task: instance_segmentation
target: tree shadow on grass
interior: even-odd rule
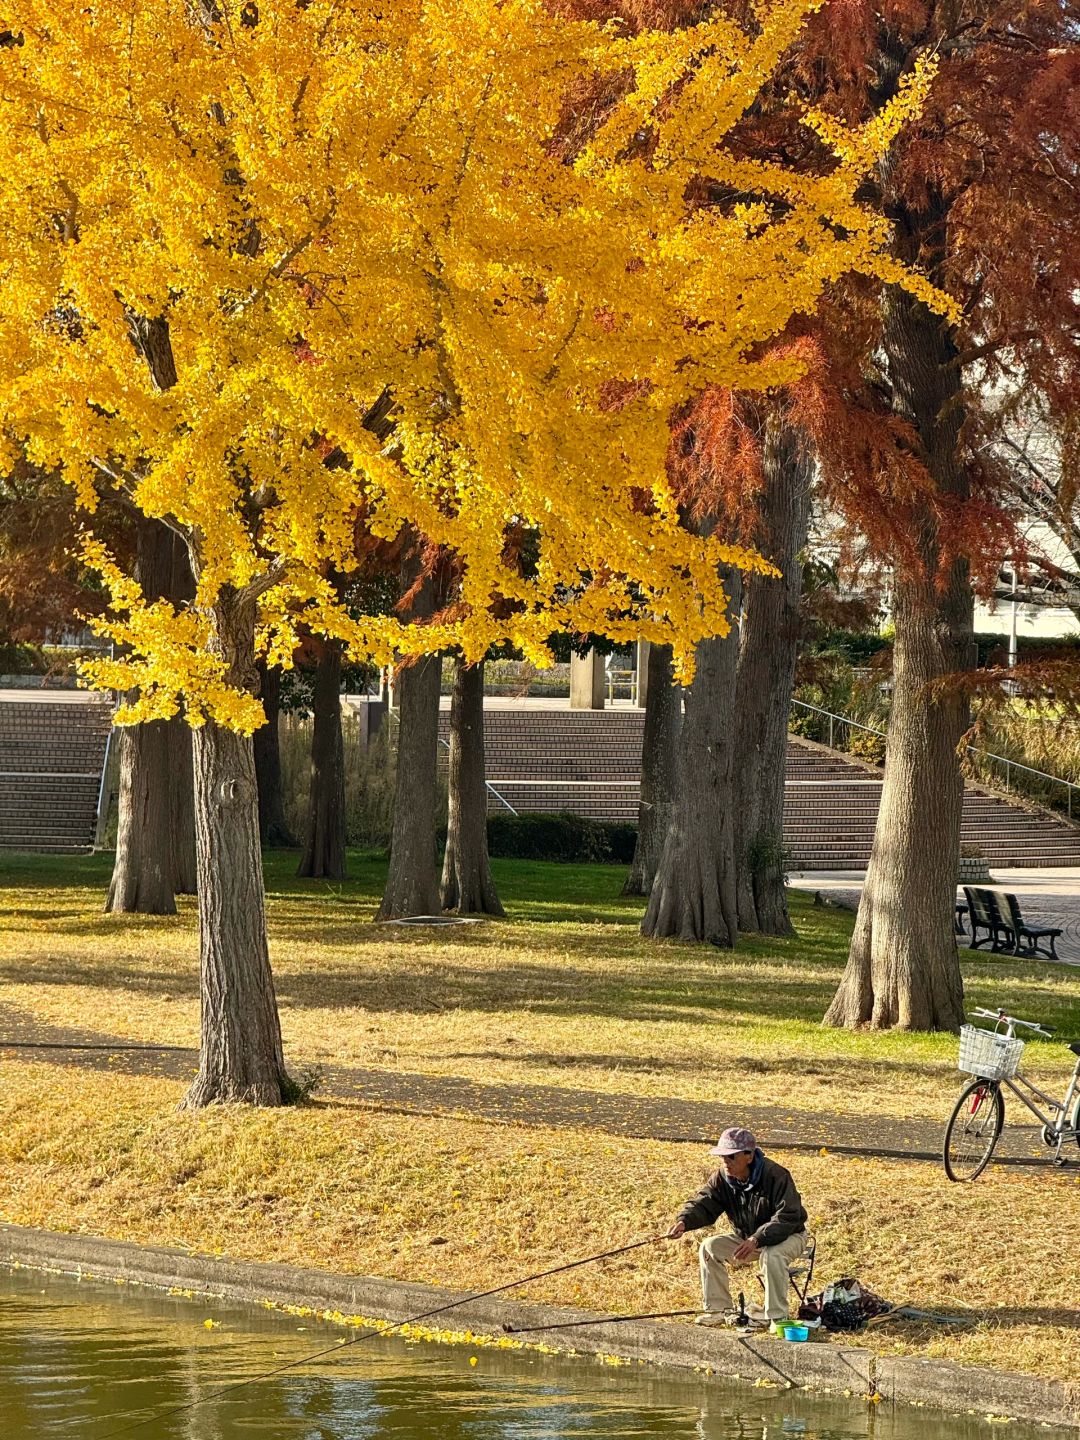
[[[68,987],[77,990],[83,987],[125,990],[138,995],[168,996],[173,999],[198,998],[200,991],[197,967],[194,963],[168,970],[149,969],[136,963],[126,964],[111,960],[100,965],[82,964],[66,959],[62,962],[50,959],[30,963],[9,961],[0,965],[0,981],[29,986]]]
[[[664,1059],[659,1057],[595,1053],[569,1055],[542,1051],[524,1051],[509,1043],[502,1049],[444,1051],[440,1057],[445,1060],[470,1060],[513,1063],[543,1070],[575,1069],[639,1074],[662,1073],[685,1075],[688,1069],[686,1058]],[[858,1056],[834,1056],[827,1062],[800,1062],[800,1074],[830,1078],[838,1072],[856,1074],[872,1066],[875,1076],[895,1075],[904,1079],[915,1077],[935,1079],[954,1073],[951,1061],[923,1063]],[[726,1055],[709,1063],[710,1070],[733,1071],[742,1075],[773,1075],[790,1078],[792,1062],[786,1056],[770,1061],[757,1055]]]
[[[642,1021],[733,1019],[819,1020],[830,992],[827,982],[797,978],[786,981],[771,977],[767,989],[750,973],[737,979],[728,976],[714,988],[687,982],[676,969],[660,975],[643,975],[638,971],[607,970],[601,983],[595,975],[581,976],[568,967],[564,973],[554,964],[502,963],[496,968],[460,961],[442,954],[425,964],[413,964],[392,974],[356,972],[331,978],[320,972],[301,972],[286,965],[275,974],[281,1003],[303,1009],[359,1007],[376,1012],[390,1013],[415,1009],[419,985],[425,1009],[495,1013],[524,1008],[531,1013],[572,1017],[593,1016]]]
[[[458,961],[442,952],[425,961],[416,956],[391,973],[365,968],[362,961],[348,970],[300,970],[287,964],[275,967],[275,986],[282,1009],[337,1010],[360,1008],[374,1013],[401,1014],[462,1010],[492,1014],[521,1009],[540,1015],[575,1017],[590,1016],[639,1021],[702,1020],[817,1020],[827,997],[827,987],[806,979],[779,980],[772,976],[767,990],[750,974],[734,980],[730,975],[714,989],[687,983],[678,970],[644,976],[638,971],[609,970],[603,984],[556,964],[522,963],[492,967]],[[197,966],[188,960],[171,968],[154,968],[131,956],[124,962],[112,956],[96,964],[70,959],[11,960],[0,964],[0,979],[26,985],[79,988],[117,988],[145,995],[193,998],[199,993]]]
[[[898,1302],[937,1315],[969,1321],[972,1328],[977,1324],[993,1329],[1007,1329],[1033,1327],[1042,1328],[1051,1327],[1080,1331],[1080,1309],[1066,1309],[1058,1307],[993,1307],[982,1310],[958,1310],[947,1302],[919,1297],[912,1300]],[[951,1331],[962,1331],[962,1327],[898,1316],[894,1320],[883,1319],[874,1331],[910,1341],[929,1342]]]
[[[1030,1326],[1044,1327],[1049,1326],[1080,1331],[1080,1309],[1075,1308],[1029,1307],[1010,1307],[999,1309],[995,1308],[984,1313],[983,1319],[993,1328],[1008,1328]]]
[[[805,966],[760,974],[758,961],[735,956],[703,978],[701,963],[690,974],[674,951],[671,964],[659,964],[656,955],[643,956],[637,944],[611,944],[610,963],[585,975],[573,965],[576,953],[595,957],[587,938],[567,938],[550,960],[506,962],[503,936],[481,937],[478,931],[427,942],[407,931],[402,934],[396,966],[368,964],[361,944],[350,961],[321,964],[316,953],[309,968],[290,957],[274,964],[276,990],[283,1009],[332,1011],[358,1009],[385,1015],[429,1014],[460,1010],[493,1015],[517,1009],[548,1017],[599,1017],[638,1022],[763,1023],[817,1024],[825,1010],[838,974],[837,967]],[[117,954],[117,931],[88,928],[88,937],[110,945],[97,963],[68,957],[12,958],[0,963],[0,979],[19,984],[124,989],[139,994],[187,999],[198,996],[198,971],[192,955],[152,965],[136,953]],[[1046,1016],[1076,1002],[1050,991],[1038,1008]],[[897,1074],[928,1073],[910,1059],[894,1062]],[[810,1062],[785,1055],[780,1068],[805,1068]],[[323,932],[305,937],[313,948],[326,943]]]

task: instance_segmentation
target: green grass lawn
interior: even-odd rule
[[[412,930],[372,924],[387,869],[383,856],[354,851],[343,883],[297,879],[293,852],[267,852],[266,865],[271,952],[290,1064],[339,1063],[462,1075],[498,1083],[522,1081],[709,1099],[726,1104],[776,1102],[800,1108],[942,1117],[956,1085],[954,1036],[837,1032],[819,1026],[846,959],[852,916],[792,891],[793,939],[744,938],[734,953],[673,942],[646,942],[638,934],[641,901],[621,896],[621,867],[501,860],[493,866],[508,919],[452,930]],[[5,861],[0,897],[0,981],[8,1001],[57,1024],[92,1009],[97,1028],[130,1038],[195,1044],[198,1020],[197,931],[194,900],[186,896],[177,917],[107,916],[101,910],[111,857],[12,856]],[[1001,1005],[1080,1035],[1080,987],[1067,967],[1005,960],[962,951],[969,1005]],[[1033,1069],[1048,1076],[1067,1073],[1072,1060],[1062,1045],[1035,1043],[1029,1053]]]

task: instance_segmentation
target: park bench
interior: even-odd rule
[[[993,953],[1021,956],[1041,956],[1057,960],[1056,938],[1063,933],[1060,927],[1033,926],[1024,921],[1017,895],[1008,893],[1002,894],[993,890],[964,886],[964,893],[967,903],[965,909],[971,928],[970,949],[978,949],[988,942]]]
[[[1004,899],[1008,908],[1008,924],[1014,940],[1013,954],[1031,956],[1040,955],[1057,960],[1056,940],[1062,933],[1061,927],[1032,926],[1026,923],[1023,919],[1017,897],[1013,894],[1005,894]],[[1044,949],[1039,945],[1046,940],[1050,948]]]
[[[970,930],[970,949],[978,949],[985,944],[989,944],[992,952],[999,953],[1011,948],[1007,927],[999,906],[996,893],[989,890],[964,886],[963,891],[967,903],[966,909]]]

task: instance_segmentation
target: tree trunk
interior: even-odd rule
[[[118,739],[120,745],[117,842],[112,877],[105,905],[106,913],[176,914],[173,884],[172,835],[170,811],[170,764],[169,721],[156,721],[123,728]],[[174,535],[163,523],[140,516],[136,521],[136,551],[134,576],[148,600],[157,600],[168,594],[172,577]]]
[[[967,725],[967,703],[956,692],[929,689],[935,682],[971,664],[973,605],[966,561],[955,559],[942,574],[938,521],[932,506],[922,503],[914,522],[922,564],[896,568],[892,614],[895,622],[893,693],[887,740],[885,777],[870,861],[844,976],[824,1021],[829,1025],[955,1030],[963,1020],[963,988],[953,930],[963,788],[956,747]],[[892,292],[887,302],[884,344],[896,409],[916,425],[925,461],[940,496],[965,497],[966,479],[958,460],[962,374],[946,324],[903,292]]]
[[[170,751],[169,722],[156,721],[120,729],[118,824],[116,854],[104,911],[114,913],[176,914],[173,880],[169,776]]]
[[[184,718],[179,716],[169,722],[170,767],[169,771],[173,884],[176,894],[195,894],[197,889],[197,866],[195,844],[194,798],[194,780],[191,730]],[[187,546],[178,534],[172,533],[172,561],[169,597],[175,605],[189,604],[195,597],[195,585]]]
[[[253,740],[258,792],[260,838],[264,848],[293,848],[297,843],[285,819],[280,752],[280,694],[282,670],[280,666],[268,666],[261,659],[257,665],[260,681],[260,693],[267,722],[254,733]]]
[[[396,682],[399,720],[393,822],[389,873],[377,919],[385,919],[440,913],[441,903],[436,850],[437,755],[441,656],[426,656],[399,669]]]
[[[197,869],[195,839],[194,782],[191,729],[181,716],[168,722],[168,736],[172,869],[173,888],[176,894],[197,894]]]
[[[796,666],[802,574],[800,554],[806,542],[809,522],[811,461],[797,433],[776,413],[764,420],[764,487],[760,501],[756,543],[761,553],[782,571],[780,578],[753,576],[747,586],[742,620],[737,678],[738,699],[735,744],[735,809],[739,929],[774,935],[793,935],[786,899],[783,827],[788,720]]]
[[[290,1085],[285,1070],[279,1021],[268,953],[253,742],[209,720],[193,734],[200,935],[201,1042],[199,1071],[183,1102],[187,1108],[229,1101],[278,1106],[289,1097]],[[257,685],[254,655],[255,598],[225,589],[214,606],[212,646],[224,656],[228,683],[254,692]]]
[[[733,947],[737,938],[737,909],[732,804],[734,706],[738,637],[737,619],[742,578],[734,571],[727,578],[732,629],[727,637],[701,641],[696,648],[696,674],[687,699],[681,735],[678,791],[669,830],[641,928],[642,935],[708,942],[721,947]]]
[[[342,646],[339,640],[325,640],[322,644],[315,674],[313,702],[314,719],[311,753],[308,816],[305,844],[297,874],[304,877],[344,878],[346,871],[345,780],[340,688]]]
[[[678,751],[682,720],[682,688],[674,684],[671,647],[652,644],[648,650],[648,671],[642,751],[638,829],[633,859],[622,893],[626,895],[650,895],[673,814],[678,782]]]
[[[452,695],[450,721],[448,833],[441,882],[441,908],[463,914],[475,913],[501,916],[505,914],[491,874],[487,840],[487,791],[485,781],[484,719],[484,664],[468,666],[459,661]]]

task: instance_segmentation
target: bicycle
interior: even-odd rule
[[[1070,1138],[1080,1147],[1080,1041],[1069,1043],[1068,1048],[1079,1057],[1063,1099],[1057,1102],[1018,1071],[1018,1064],[1026,1042],[1013,1033],[1019,1025],[1047,1038],[1054,1034],[1053,1029],[996,1011],[979,1008],[973,1015],[996,1021],[993,1032],[970,1025],[961,1026],[959,1068],[975,1077],[963,1088],[946,1127],[943,1154],[944,1171],[951,1182],[972,1181],[987,1167],[1004,1125],[1003,1086],[1011,1091],[1042,1124],[1042,1140],[1054,1153],[1054,1164],[1065,1164],[1062,1148]],[[1034,1096],[1049,1107],[1048,1115],[1028,1096]]]

